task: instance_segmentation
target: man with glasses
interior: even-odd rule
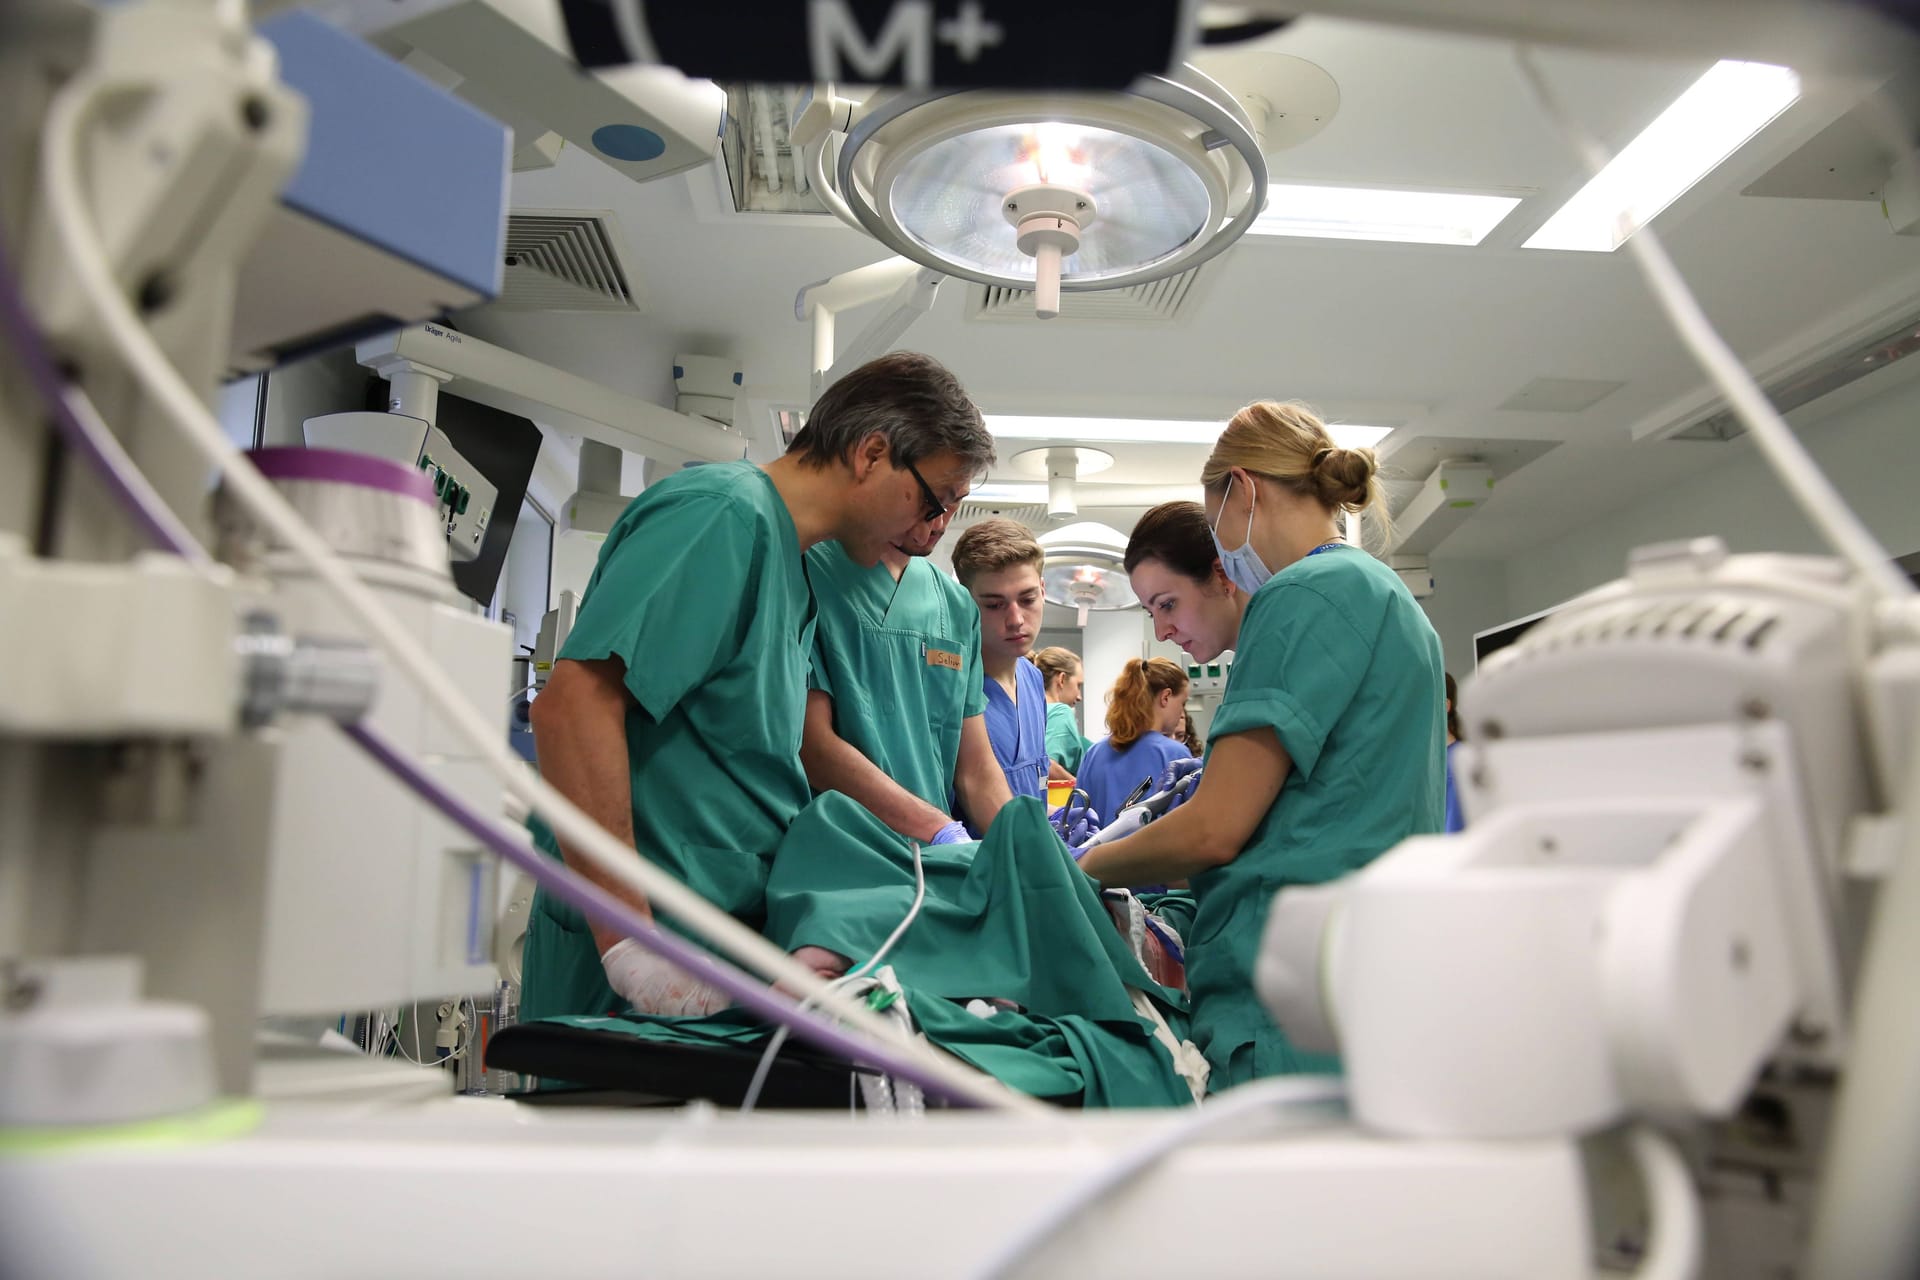
[[[762,468],[743,461],[686,469],[650,487],[631,503],[607,538],[576,622],[531,716],[542,774],[617,836],[752,928],[764,924],[767,869],[773,850],[811,797],[801,754],[816,617],[804,553],[833,539],[853,565],[874,567],[891,548],[928,544],[976,475],[992,462],[992,442],[975,407],[949,372],[927,356],[897,352],[854,370],[823,393],[787,455]],[[543,893],[534,899],[523,965],[523,1018],[640,1012],[699,1015],[724,1006],[726,998]],[[531,824],[539,844],[648,915],[647,900],[570,857],[543,824]],[[827,957],[801,957],[831,972]]]
[[[818,613],[802,755],[809,783],[817,792],[838,791],[859,802],[898,835],[938,845],[970,839],[965,826],[950,815],[956,806],[982,832],[1011,795],[987,734],[978,613],[964,588],[927,562],[967,487],[936,492],[912,462],[906,465],[923,492],[923,524],[883,550],[878,565],[862,566],[837,542],[823,542],[806,552]]]

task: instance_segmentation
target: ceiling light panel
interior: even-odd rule
[[[997,438],[1008,440],[1058,440],[1089,443],[1214,445],[1226,424],[1218,420],[1181,420],[985,415],[986,428]],[[1372,447],[1387,436],[1394,428],[1341,423],[1328,425],[1328,430],[1339,447]]]
[[[1474,193],[1277,184],[1269,184],[1267,208],[1254,220],[1248,234],[1472,246],[1480,243],[1522,201],[1520,196]]]
[[[988,482],[974,486],[964,501],[980,504],[1002,503],[1041,504],[1046,502],[1048,486],[1044,483],[998,482]]]
[[[1525,242],[1525,248],[1610,252],[1740,148],[1799,97],[1800,81],[1791,69],[1762,63],[1721,61],[1693,84]]]

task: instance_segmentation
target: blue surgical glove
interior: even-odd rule
[[[1199,772],[1203,766],[1202,760],[1193,757],[1172,761],[1160,776],[1152,790],[1156,794],[1172,790],[1188,777]]]
[[[954,819],[936,833],[929,843],[935,845],[950,844],[970,841],[973,838],[967,830],[964,823]]]
[[[1201,771],[1196,769],[1177,781],[1172,790],[1172,798],[1161,812],[1163,816],[1184,804],[1196,791],[1203,775]]]
[[[1101,821],[1096,811],[1092,810],[1085,792],[1075,788],[1066,803],[1050,815],[1050,820],[1063,842],[1071,849],[1078,849],[1101,828]]]

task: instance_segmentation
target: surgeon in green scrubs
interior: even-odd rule
[[[972,838],[949,811],[950,797],[981,832],[1011,796],[985,729],[978,612],[966,589],[927,560],[950,522],[951,510],[883,549],[879,565],[861,566],[836,542],[820,543],[805,554],[818,614],[801,755],[808,779],[815,792],[838,791],[857,801],[897,834],[926,843],[954,843]]]
[[[927,356],[896,352],[853,371],[822,394],[787,455],[762,468],[743,462],[688,468],[650,487],[631,503],[610,533],[550,681],[531,709],[541,774],[617,836],[752,928],[763,924],[768,860],[810,795],[800,756],[815,616],[803,555],[815,543],[836,539],[853,561],[871,566],[894,543],[917,537],[961,500],[992,457],[992,442],[976,409],[952,374]],[[523,964],[522,1017],[609,1013],[630,1007],[652,1013],[701,1014],[725,1005],[725,997],[542,892],[534,900]],[[648,915],[649,902],[574,858],[536,821],[536,842]]]
[[[1086,852],[1080,867],[1106,886],[1190,880],[1197,908],[1185,949],[1195,1040],[1207,1054],[1213,1092],[1265,1075],[1338,1069],[1338,1061],[1295,1050],[1258,1002],[1252,981],[1257,950],[1272,899],[1285,886],[1325,882],[1358,869],[1408,836],[1441,831],[1444,806],[1444,696],[1441,645],[1422,611],[1391,568],[1341,538],[1341,513],[1369,510],[1372,526],[1385,523],[1373,451],[1338,447],[1318,418],[1297,405],[1262,402],[1241,410],[1223,432],[1203,472],[1206,523],[1220,575],[1235,591],[1206,594],[1207,580],[1193,583],[1196,606],[1245,597],[1228,688],[1212,724],[1205,772],[1193,798],[1135,834]],[[1141,599],[1173,611],[1184,588],[1173,577],[1141,578],[1140,565],[1190,562],[1193,552],[1130,546],[1127,558]]]

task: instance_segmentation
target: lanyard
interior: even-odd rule
[[[1333,549],[1346,547],[1350,545],[1343,540],[1334,540],[1319,545],[1307,553],[1308,557]]]

